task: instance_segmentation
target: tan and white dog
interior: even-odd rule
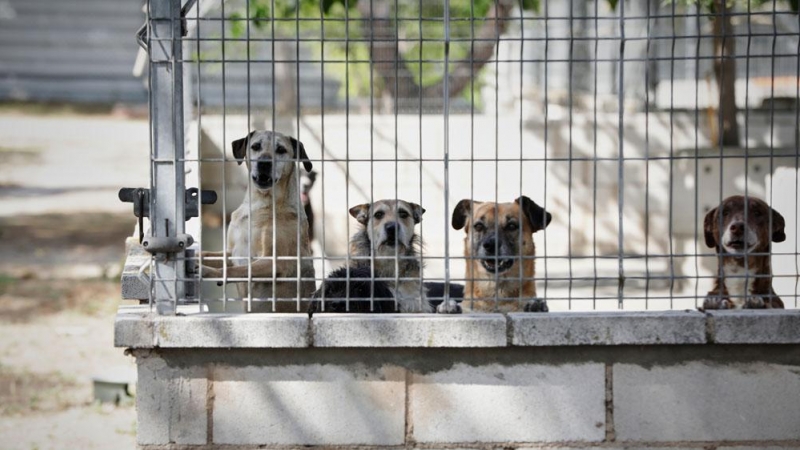
[[[713,291],[708,292],[702,309],[739,309],[784,308],[784,304],[772,288],[772,277],[770,257],[771,242],[781,242],[786,239],[784,218],[763,201],[754,197],[732,196],[727,198],[717,207],[707,213],[704,220],[704,233],[707,246],[716,250],[719,261],[718,273]]]
[[[302,163],[308,172],[313,168],[302,143],[293,138],[271,131],[253,131],[248,136],[232,142],[232,152],[238,163],[244,162],[248,170],[250,187],[241,204],[233,213],[227,232],[227,268],[223,263],[223,252],[204,252],[203,278],[226,278],[236,283],[240,296],[245,297],[269,299],[295,299],[298,295],[298,277],[304,278],[299,284],[299,297],[310,297],[315,290],[314,272],[309,241],[308,223],[298,188],[298,162]],[[278,311],[297,311],[296,302],[285,302],[284,308],[278,303]],[[273,255],[277,257],[300,257],[300,263],[294,258],[273,259]],[[254,280],[248,293],[248,277]],[[290,279],[272,282],[272,277]]]
[[[339,278],[356,273],[364,273],[364,267],[370,270],[378,281],[372,283],[372,292],[368,292],[369,285],[363,284],[362,292],[349,292],[357,297],[367,297],[381,291],[390,293],[396,302],[398,312],[433,312],[434,308],[428,301],[426,293],[427,288],[422,285],[421,280],[423,266],[421,258],[421,240],[414,230],[415,225],[419,224],[425,211],[420,205],[402,200],[381,200],[371,203],[361,204],[350,208],[349,213],[360,224],[360,228],[350,239],[350,268],[333,273]],[[344,297],[342,290],[345,283],[334,284],[334,279],[328,279],[323,287],[328,297]],[[461,312],[454,299],[439,305],[437,311],[445,313]]]
[[[456,230],[465,229],[464,254],[466,261],[466,280],[462,308],[485,312],[499,311],[504,312],[520,311],[545,312],[549,310],[544,300],[536,298],[535,273],[535,247],[532,234],[543,229],[550,223],[552,216],[528,197],[522,195],[513,202],[504,203],[482,202],[465,199],[456,204],[452,216],[452,225]]]

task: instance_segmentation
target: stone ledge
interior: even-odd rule
[[[315,314],[310,324],[306,314],[290,313],[213,314],[200,312],[197,305],[179,306],[177,316],[158,316],[146,306],[120,306],[115,322],[115,346],[135,348],[274,348],[333,347],[417,347],[462,348],[522,346],[640,345],[757,344],[800,344],[800,310],[762,310],[698,312],[692,311],[632,312],[562,312],[542,314],[525,313],[444,315],[428,314]]]
[[[695,311],[666,311],[662,312],[564,312],[543,314],[517,313],[508,314],[512,346],[566,346],[589,345],[652,345],[675,344],[706,344],[705,318],[703,314]]]
[[[121,308],[115,320],[115,347],[144,348],[297,348],[308,347],[308,317],[304,314],[214,314],[197,312],[197,306],[180,308],[178,312],[186,315],[172,316],[160,316],[150,312],[148,306]],[[187,310],[191,309],[194,313],[185,313],[180,309]]]
[[[461,315],[409,314],[384,314],[380,315],[360,314],[315,314],[312,320],[312,327],[315,347],[501,347],[507,346],[506,319],[502,314],[465,314]]]
[[[721,310],[719,311],[707,311],[707,317],[711,338],[714,343],[725,344],[800,344],[800,310],[739,310],[727,311]]]

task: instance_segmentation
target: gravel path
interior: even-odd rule
[[[146,120],[129,120],[97,115],[36,115],[0,112],[0,293],[0,449],[135,449],[136,414],[133,405],[118,406],[93,404],[92,377],[112,371],[135,374],[134,360],[113,347],[113,317],[120,301],[118,278],[124,247],[124,237],[132,232],[134,222],[130,205],[117,201],[117,190],[123,186],[146,186],[148,182],[149,129]]]

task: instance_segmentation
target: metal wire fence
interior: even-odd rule
[[[321,2],[270,0],[150,0],[141,43],[148,48],[152,138],[150,216],[152,237],[192,236],[195,245],[152,252],[150,301],[162,312],[171,313],[179,302],[197,302],[210,311],[455,311],[457,302],[464,311],[693,309],[716,297],[709,307],[769,307],[778,295],[789,309],[798,307],[798,220],[800,21],[791,1],[665,2],[658,0],[600,1],[463,1],[337,0]],[[199,218],[185,223],[186,206],[198,201],[183,194],[187,186],[218,192],[217,203],[198,206]],[[751,201],[719,206],[734,194],[765,200],[767,207]]]

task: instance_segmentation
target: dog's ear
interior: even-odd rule
[[[363,225],[367,225],[369,218],[369,214],[370,204],[363,204],[357,205],[349,209],[350,215]]]
[[[772,216],[772,234],[771,238],[773,242],[781,242],[785,241],[786,237],[784,229],[785,229],[785,220],[782,215],[775,210],[771,208],[770,209]]]
[[[470,217],[472,213],[473,201],[469,199],[462,199],[456,206],[453,211],[452,216],[451,223],[454,229],[459,230],[465,227],[468,217]]]
[[[707,213],[704,219],[704,231],[705,241],[706,245],[710,248],[717,248],[717,242],[716,238],[715,227],[717,221],[716,214],[719,208],[714,208]]]
[[[288,137],[293,147],[294,152],[293,157],[303,163],[304,168],[307,172],[311,172],[313,167],[311,162],[308,157],[304,147],[303,143],[299,141],[292,137]]]
[[[235,140],[231,142],[232,152],[234,157],[237,161],[237,165],[241,165],[245,158],[247,153],[247,145],[249,141],[253,136],[257,132],[252,130],[246,137]]]
[[[419,224],[420,223],[422,219],[422,215],[424,214],[426,210],[419,205],[415,203],[409,203],[409,204],[412,208],[413,219],[414,219],[415,224]]]
[[[548,226],[552,219],[551,214],[546,211],[532,200],[526,196],[522,196],[514,200],[519,205],[532,228],[533,232],[545,229]]]

